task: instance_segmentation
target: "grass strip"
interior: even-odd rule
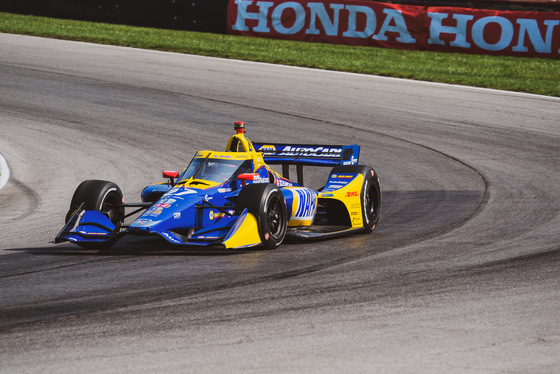
[[[297,66],[436,82],[449,83],[547,95],[560,97],[560,61],[555,59],[495,56],[399,50],[369,47],[360,47],[291,41],[149,28],[20,15],[0,12],[0,32],[29,35],[165,51]]]

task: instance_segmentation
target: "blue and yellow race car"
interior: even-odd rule
[[[285,239],[306,240],[344,235],[355,232],[370,233],[378,225],[381,203],[381,194],[378,176],[372,167],[358,165],[360,147],[356,145],[345,146],[280,144],[274,143],[253,143],[246,137],[244,122],[236,122],[234,126],[236,133],[229,140],[224,152],[207,150],[197,152],[188,167],[181,171],[164,171],[163,175],[168,181],[147,186],[142,192],[140,203],[125,203],[120,187],[110,181],[90,180],[82,182],[73,195],[64,227],[55,239],[55,243],[68,241],[87,248],[109,248],[123,235],[160,236],[172,244],[192,246],[216,246],[224,248],[246,248],[260,246],[269,249],[278,247]],[[333,167],[324,187],[314,190],[303,186],[303,169],[304,165]],[[295,164],[298,182],[290,181],[290,169]],[[282,173],[275,170],[270,165],[282,165]],[[125,224],[126,217],[137,217],[129,224]]]

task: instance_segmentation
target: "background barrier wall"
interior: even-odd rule
[[[0,11],[41,16],[121,24],[161,28],[219,33],[226,33],[228,0],[0,0]]]
[[[476,9],[514,10],[533,11],[560,11],[560,0],[385,0],[387,1],[370,0],[401,5],[410,5],[448,7],[458,7]]]

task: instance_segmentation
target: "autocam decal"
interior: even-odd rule
[[[342,152],[342,148],[338,147],[326,147],[320,146],[316,147],[296,146],[292,146],[288,145],[280,150],[275,151],[277,156],[292,156],[313,157],[340,158]]]

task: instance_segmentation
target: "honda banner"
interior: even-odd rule
[[[230,34],[325,43],[394,48],[484,54],[524,56],[556,58],[560,57],[560,12],[549,12],[504,11],[447,7],[431,7],[399,5],[366,1],[334,1],[330,0],[308,1],[302,0],[290,1],[230,0],[228,8],[228,30]]]

